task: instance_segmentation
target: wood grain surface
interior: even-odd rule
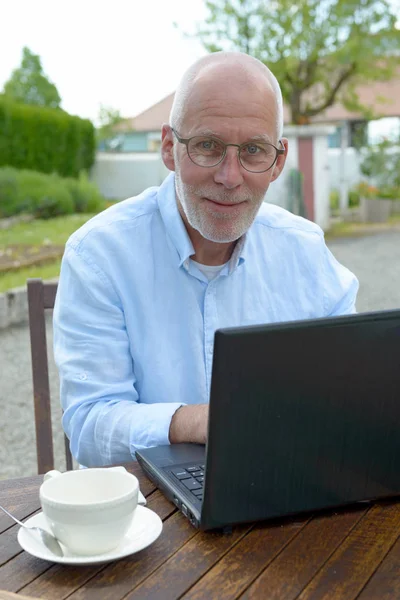
[[[22,550],[17,541],[18,528],[6,515],[0,514],[0,600],[24,599],[59,600],[65,599],[78,600],[174,600],[237,599],[256,600],[394,600],[400,597],[400,502],[383,502],[293,518],[238,526],[229,534],[197,531],[155,487],[142,473],[137,464],[127,466],[138,478],[149,507],[163,519],[163,532],[153,545],[141,552],[112,563],[80,567],[55,564],[35,558]],[[42,478],[38,477],[0,481],[0,503],[22,520],[40,510],[38,493]]]

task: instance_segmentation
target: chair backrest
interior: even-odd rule
[[[29,316],[33,385],[37,457],[38,473],[42,474],[54,468],[54,458],[49,380],[45,317],[45,310],[54,308],[57,289],[57,283],[46,283],[39,279],[28,279],[27,284]],[[73,468],[72,458],[69,448],[69,441],[65,435],[66,464],[68,471]]]

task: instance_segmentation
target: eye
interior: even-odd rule
[[[215,141],[211,139],[205,139],[207,140],[202,140],[200,143],[200,147],[205,150],[211,150],[215,149],[216,145]]]
[[[250,144],[242,148],[250,155],[255,155],[263,151],[263,148],[260,147],[255,144]]]
[[[215,155],[223,153],[224,149],[221,143],[218,139],[209,137],[195,137],[191,139],[189,147],[189,152],[205,155]]]

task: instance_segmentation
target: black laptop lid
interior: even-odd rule
[[[267,326],[223,329],[216,332],[210,407],[210,422],[206,468],[206,491],[203,503],[202,520],[206,528],[323,508],[400,493],[400,310]]]

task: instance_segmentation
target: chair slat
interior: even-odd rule
[[[27,283],[29,315],[29,323],[31,347],[35,423],[37,456],[38,474],[54,469],[54,456],[51,414],[50,392],[46,335],[45,310],[54,308],[57,289],[57,283],[45,283],[40,279],[28,279]],[[68,471],[73,468],[68,439],[65,437],[66,462]]]
[[[53,309],[54,307],[57,290],[57,283],[44,283],[42,282],[44,294],[44,308],[47,309]]]

